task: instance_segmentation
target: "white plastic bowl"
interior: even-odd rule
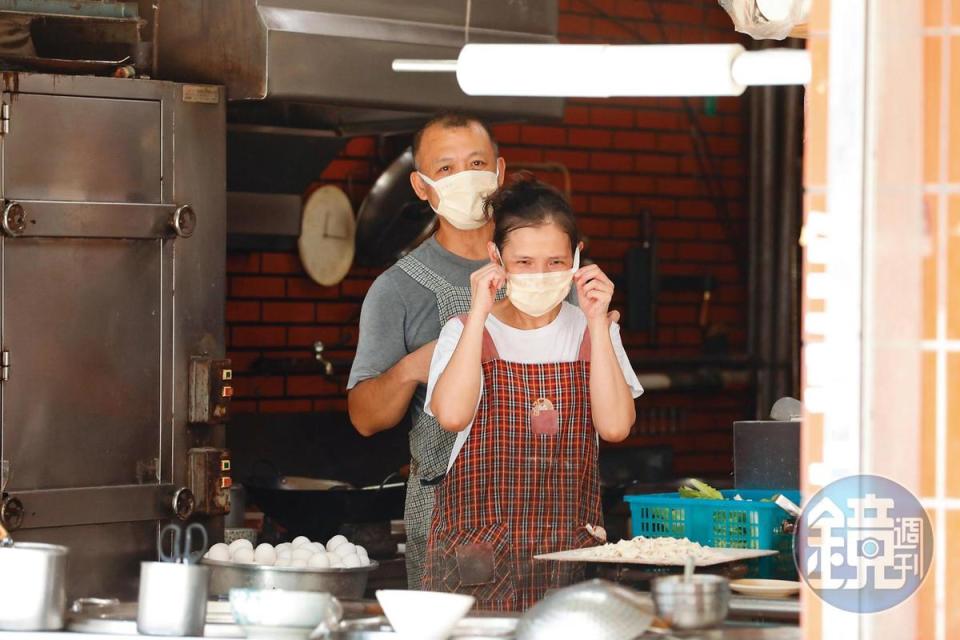
[[[474,597],[460,594],[407,590],[377,590],[376,596],[388,620],[396,633],[405,640],[446,640],[456,625],[471,609],[475,601]]]
[[[235,620],[244,630],[248,638],[266,638],[283,636],[290,637],[306,637],[321,624],[331,629],[337,624],[342,616],[342,607],[336,599],[328,593],[274,590],[266,589],[231,589],[229,597],[231,610]]]

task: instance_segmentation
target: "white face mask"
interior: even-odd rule
[[[568,296],[572,283],[573,275],[579,268],[579,247],[574,254],[573,268],[568,270],[539,273],[527,273],[517,274],[507,273],[507,282],[506,295],[515,307],[522,312],[533,317],[540,317],[559,305]]]
[[[462,230],[470,230],[479,228],[487,224],[488,220],[483,211],[483,200],[497,189],[499,185],[498,172],[466,170],[435,181],[418,172],[423,181],[436,190],[439,200],[438,206],[434,210],[438,215],[442,216],[455,227]]]

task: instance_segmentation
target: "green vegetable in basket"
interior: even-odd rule
[[[695,479],[690,479],[688,484],[680,487],[679,492],[680,497],[717,500],[724,500],[724,496],[718,490],[699,480]]]

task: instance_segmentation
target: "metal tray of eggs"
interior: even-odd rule
[[[255,548],[247,539],[233,541],[229,546],[221,543],[212,546],[201,562],[211,568],[210,593],[212,597],[228,596],[231,588],[273,589],[328,592],[341,599],[358,599],[363,597],[370,573],[380,565],[370,560],[365,549],[350,542],[343,535],[336,535],[325,544],[313,542],[304,536],[299,536],[289,543],[283,543],[276,546],[264,543]]]

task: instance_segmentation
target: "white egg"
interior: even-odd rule
[[[334,549],[333,553],[341,557],[346,557],[350,555],[356,555],[356,547],[353,543],[345,542]]]
[[[330,567],[330,561],[328,555],[324,553],[317,553],[312,556],[308,562],[308,566],[312,568],[326,568]]]
[[[303,558],[292,559],[290,566],[294,568],[303,568],[307,567],[308,560]]]
[[[370,564],[369,556],[367,550],[363,546],[357,545],[356,550],[357,555],[361,562],[361,565],[366,566]]]
[[[277,559],[274,566],[279,567],[291,567],[291,560],[289,556],[286,557],[281,557]]]
[[[246,564],[250,564],[254,562],[254,550],[246,547],[241,547],[234,552],[231,556],[231,560],[236,563]]]
[[[307,561],[313,554],[312,550],[308,548],[304,547],[298,547],[291,553],[291,558],[294,562],[300,560]]]
[[[281,550],[277,549],[277,560],[284,559],[288,560],[292,559],[292,549],[285,549]]]
[[[297,536],[292,542],[292,546],[295,548],[308,544],[311,542],[306,536]]]
[[[342,535],[336,535],[328,541],[326,545],[326,549],[328,552],[333,551],[343,544],[348,542],[347,538]]]
[[[329,562],[329,566],[332,568],[342,568],[343,564],[342,560],[338,555],[334,554],[327,554],[327,558]]]
[[[230,561],[230,551],[228,545],[221,543],[215,543],[208,551],[204,557],[217,561]]]
[[[264,543],[255,548],[254,557],[257,564],[274,565],[277,559],[277,554],[273,546],[268,543]]]
[[[275,548],[278,554],[285,550],[292,551],[293,547],[292,543],[288,542],[284,542],[279,544],[275,546]]]
[[[356,554],[351,554],[341,558],[343,566],[346,568],[350,568],[362,566],[362,563]]]
[[[228,548],[231,554],[231,555],[238,549],[242,547],[248,547],[252,552],[253,548],[253,544],[249,540],[241,538],[234,541],[230,543]]]
[[[323,544],[318,542],[313,542],[306,546],[311,549],[314,553],[321,552],[325,552],[326,550]]]

